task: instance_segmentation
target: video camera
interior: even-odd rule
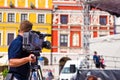
[[[47,41],[44,40],[44,39],[47,35],[48,37],[52,35],[50,34],[42,34],[41,32],[37,31],[28,31],[30,32],[25,32],[23,35],[23,50],[25,50],[29,52],[34,52],[38,51],[41,52],[42,48],[51,49],[51,45],[50,41],[45,40]]]

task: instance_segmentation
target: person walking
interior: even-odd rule
[[[48,75],[48,80],[52,80],[54,77],[51,70],[49,70]]]
[[[103,69],[105,69],[105,65],[103,56],[100,56],[100,67]]]
[[[96,67],[96,68],[100,68],[100,56],[96,54],[98,53],[95,51],[94,50],[93,60]]]

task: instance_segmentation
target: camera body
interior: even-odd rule
[[[41,52],[42,48],[51,49],[51,45],[50,41],[46,41],[43,39],[47,36],[52,36],[49,34],[42,34],[41,32],[37,31],[28,31],[30,32],[25,32],[23,35],[23,50],[30,51],[28,52],[33,52],[37,51]]]

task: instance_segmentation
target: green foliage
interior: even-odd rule
[[[7,77],[6,76],[8,72],[8,70],[9,69],[5,68],[2,73],[3,77]]]

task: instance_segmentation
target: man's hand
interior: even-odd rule
[[[29,58],[29,62],[33,62],[32,63],[36,62],[36,56],[34,54],[30,54],[28,58]]]
[[[17,67],[25,64],[29,62],[34,63],[36,62],[36,56],[34,54],[30,54],[28,57],[20,58],[21,59],[17,58],[11,59],[9,61],[9,66],[13,67]]]

